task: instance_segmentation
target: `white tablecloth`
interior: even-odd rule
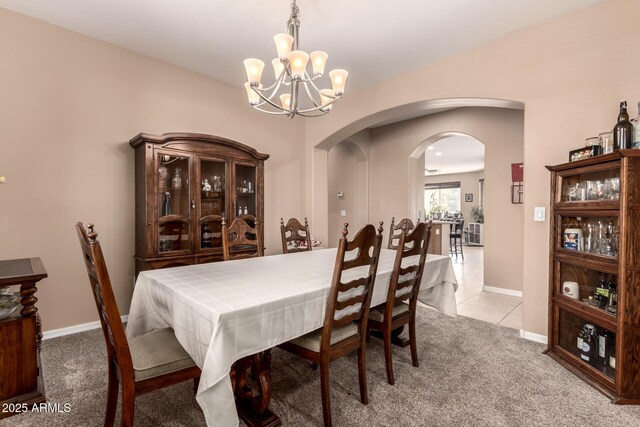
[[[147,271],[140,272],[136,283],[128,319],[127,334],[132,338],[160,328],[171,327],[175,332],[177,339],[203,371],[196,398],[210,426],[238,426],[238,420],[229,374],[231,366],[238,359],[265,350],[322,327],[337,249],[327,249],[314,251]],[[457,284],[449,256],[430,255],[427,258],[419,300],[449,315],[456,315],[455,293]],[[382,249],[372,299],[372,307],[384,303],[396,252]]]

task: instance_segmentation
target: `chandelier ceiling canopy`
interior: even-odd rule
[[[334,102],[342,97],[348,76],[348,72],[343,69],[335,69],[329,72],[332,87],[320,89],[315,82],[324,75],[328,54],[323,51],[314,51],[310,53],[300,50],[299,41],[299,9],[294,0],[291,6],[291,15],[287,23],[288,33],[281,33],[274,36],[274,40],[277,52],[277,57],[271,61],[275,78],[275,82],[266,88],[261,82],[265,63],[259,59],[253,58],[245,59],[244,64],[248,80],[245,85],[249,102],[252,107],[267,114],[284,115],[293,118],[297,115],[308,117],[314,117],[326,114],[330,111]],[[311,61],[311,74],[307,73],[307,67]]]

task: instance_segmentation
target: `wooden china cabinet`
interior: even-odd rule
[[[263,242],[264,194],[264,162],[269,156],[241,143],[211,135],[187,133],[169,133],[159,136],[141,133],[129,141],[135,150],[136,228],[136,277],[139,271],[175,266],[196,264],[223,260],[221,230],[223,217],[228,225],[237,217],[243,218],[253,225],[257,219]]]
[[[583,160],[547,167],[551,172],[551,213],[549,305],[549,335],[548,354],[571,371],[611,398],[615,404],[640,404],[640,150],[618,150],[613,153]],[[581,331],[585,328],[595,331],[595,339],[589,338],[587,347]]]

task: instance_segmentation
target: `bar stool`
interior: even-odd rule
[[[463,247],[463,238],[464,218],[451,225],[453,226],[449,233],[450,242],[450,254],[455,254],[457,259],[458,253],[458,246],[463,260],[464,260]]]

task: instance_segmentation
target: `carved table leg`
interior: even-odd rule
[[[396,345],[403,348],[409,346],[410,342],[409,338],[400,337],[404,329],[404,325],[391,331],[391,340],[392,344]],[[371,330],[370,335],[379,339],[383,339],[383,334],[380,332],[375,330]]]
[[[235,383],[236,405],[240,417],[249,427],[273,427],[281,425],[281,419],[268,409],[271,396],[270,374],[271,356],[271,349],[267,351],[243,358],[237,361],[235,365]],[[256,391],[250,386],[249,381],[248,369],[251,369],[251,377],[256,379]]]
[[[21,303],[23,307],[21,311],[22,316],[27,317],[35,314],[38,310],[35,304],[38,299],[33,295],[37,292],[36,282],[25,282],[21,284],[20,292],[21,296]]]

